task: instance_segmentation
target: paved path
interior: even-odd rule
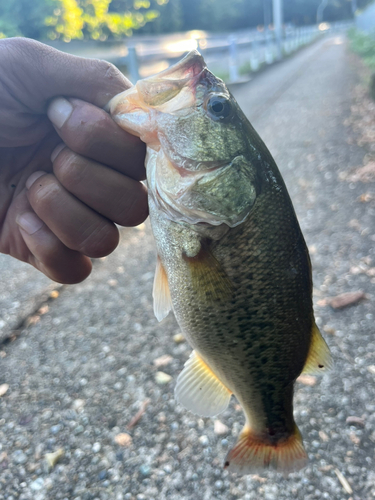
[[[233,92],[274,155],[286,181],[311,252],[314,272],[316,316],[335,357],[335,370],[314,385],[298,384],[295,400],[296,419],[303,435],[310,462],[306,469],[285,479],[273,473],[238,478],[222,471],[223,459],[243,423],[243,416],[234,401],[219,420],[229,428],[223,435],[215,435],[213,419],[199,419],[176,405],[173,396],[173,381],[162,386],[155,382],[156,368],[152,362],[164,354],[172,357],[170,363],[160,368],[175,379],[190,351],[186,343],[177,344],[172,340],[179,327],[171,316],[159,325],[153,315],[151,293],[155,255],[148,225],[122,231],[122,240],[118,250],[111,256],[98,262],[91,277],[82,284],[63,288],[58,298],[49,301],[37,323],[24,329],[18,340],[0,346],[0,382],[9,384],[9,390],[0,400],[0,499],[129,500],[235,500],[345,499],[368,500],[375,497],[374,447],[375,437],[375,342],[373,336],[374,296],[372,278],[362,271],[375,266],[374,207],[359,201],[360,195],[374,189],[374,185],[342,181],[338,174],[362,164],[365,151],[347,142],[351,132],[343,124],[350,111],[350,89],[354,82],[354,75],[341,38],[332,38],[305,49],[284,63],[268,69],[245,86],[233,88]],[[326,297],[359,289],[367,291],[369,299],[339,313],[317,303]],[[66,453],[53,470],[47,470],[43,456],[62,447]],[[150,401],[140,421],[129,431],[126,426],[146,399]],[[132,444],[126,448],[117,445],[114,438],[124,431],[132,436]],[[347,417],[359,417],[358,424],[346,423]]]

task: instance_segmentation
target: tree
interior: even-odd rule
[[[66,41],[73,39],[77,39],[90,38],[96,40],[105,40],[110,37],[118,38],[125,35],[130,36],[134,30],[143,26],[148,22],[156,19],[159,15],[159,11],[150,9],[150,0],[117,1],[118,9],[124,6],[126,10],[121,11],[112,9],[110,11],[112,0],[59,0],[61,8],[55,10],[54,15],[50,16],[46,19],[46,24],[51,28],[48,34],[51,39],[61,38]]]
[[[53,15],[55,9],[61,6],[59,0],[5,0],[0,3],[0,38],[16,36],[23,36],[31,38],[40,39],[46,38],[48,30],[44,21],[47,16]]]

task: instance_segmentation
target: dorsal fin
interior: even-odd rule
[[[187,409],[200,416],[211,417],[223,412],[227,407],[230,401],[231,393],[227,387],[222,382],[199,355],[194,350],[190,357],[186,362],[182,371],[178,377],[175,389],[175,399]]]
[[[312,337],[310,346],[308,356],[303,369],[302,373],[316,374],[326,370],[332,368],[333,362],[328,346],[322,336],[318,328],[314,322],[312,333]]]
[[[158,255],[157,260],[153,289],[153,299],[154,313],[156,317],[159,322],[166,317],[172,308],[172,305],[170,292],[166,273],[159,256]]]

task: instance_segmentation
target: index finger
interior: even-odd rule
[[[12,89],[12,94],[15,99],[27,106],[27,108],[35,113],[44,113],[49,100],[58,96],[73,96],[90,102],[100,107],[104,107],[113,96],[130,87],[131,83],[116,67],[107,61],[84,58],[65,53],[34,40],[23,38],[12,38],[1,40],[0,51],[2,67],[2,79],[7,87]],[[13,85],[19,81],[22,85]]]
[[[145,144],[138,138],[121,129],[105,111],[89,103],[76,99],[56,98],[50,105],[48,109],[48,115],[64,143],[74,152],[110,167],[136,180],[143,180],[145,176],[144,160],[145,156]]]

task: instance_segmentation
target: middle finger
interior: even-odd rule
[[[109,220],[96,212],[83,203],[65,189],[54,175],[36,171],[28,180],[27,185],[28,191],[27,195],[32,208],[38,216],[49,228],[68,248],[75,250],[93,258],[102,257],[112,252],[118,244],[119,236],[116,226]]]
[[[94,210],[117,224],[125,226],[136,226],[145,220],[148,214],[147,195],[147,189],[143,184],[103,165],[76,154],[62,145],[63,149],[54,157],[53,167],[54,173],[62,185],[79,199]]]

